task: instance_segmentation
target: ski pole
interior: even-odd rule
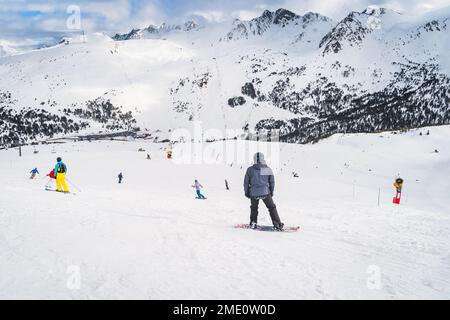
[[[76,186],[72,181],[66,178],[67,182],[68,182],[80,192],[81,192],[81,189]]]
[[[72,182],[68,179],[66,177],[67,182],[68,182],[80,192],[81,192],[81,189],[79,188]]]
[[[45,184],[44,187],[47,187],[51,181],[51,177]]]
[[[381,186],[378,190],[378,208],[380,205],[380,200]]]

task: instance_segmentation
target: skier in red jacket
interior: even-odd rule
[[[45,186],[46,189],[49,189],[51,187],[51,183],[52,179],[55,180],[56,178],[54,174],[54,168],[51,172],[46,175],[47,176],[48,176],[50,180],[49,180]]]

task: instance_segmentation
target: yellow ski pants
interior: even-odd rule
[[[62,191],[62,187],[63,188],[65,192],[69,192],[68,186],[65,180],[66,174],[64,173],[57,173],[56,178],[56,183],[57,189],[58,191]]]

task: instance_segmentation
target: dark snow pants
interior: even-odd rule
[[[270,216],[272,220],[273,225],[275,226],[281,223],[277,210],[276,206],[272,198],[273,197],[269,195],[262,199],[268,210],[269,210]],[[251,212],[250,217],[250,221],[253,222],[257,223],[259,201],[259,199],[253,198],[252,198],[251,199],[251,207],[250,205]]]
[[[205,197],[203,194],[202,195],[200,190],[196,190],[197,196],[199,199],[205,199]]]

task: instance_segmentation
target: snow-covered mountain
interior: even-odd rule
[[[0,58],[3,57],[17,53],[17,50],[13,48],[9,42],[4,41],[0,41]]]
[[[150,25],[146,28],[142,29],[132,29],[129,33],[123,34],[116,34],[113,38],[114,40],[119,41],[137,39],[157,39],[161,38],[170,33],[176,31],[184,32],[195,31],[199,29],[199,25],[193,21],[188,21],[182,25],[169,25],[164,23],[159,26]]]
[[[283,141],[304,143],[318,140],[336,133],[384,131],[450,123],[450,71],[448,57],[450,50],[449,24],[450,9],[419,17],[409,17],[387,9],[371,7],[361,12],[352,12],[339,22],[316,13],[296,14],[287,10],[265,11],[260,16],[249,21],[238,20],[205,25],[192,21],[182,25],[151,26],[111,38],[102,34],[90,34],[83,37],[83,41],[65,41],[53,47],[0,59],[0,130],[0,145],[7,146],[73,133],[111,132],[120,130],[148,132],[154,138],[161,138],[173,129],[190,127],[192,120],[202,121],[204,128],[239,129],[244,133],[254,130],[279,129]]]
[[[295,41],[301,41],[305,35],[309,35],[311,40],[320,38],[321,34],[317,35],[317,32],[330,29],[333,25],[332,20],[326,17],[316,13],[308,12],[304,16],[300,16],[290,11],[283,9],[279,9],[274,12],[268,10],[264,11],[262,15],[249,21],[242,21],[238,19],[235,20],[232,25],[232,30],[228,32],[226,36],[221,39],[227,41],[233,40],[248,39],[251,37],[260,36],[269,32],[280,31],[283,35],[281,39],[285,40],[286,39],[293,40],[289,37],[294,36]]]

